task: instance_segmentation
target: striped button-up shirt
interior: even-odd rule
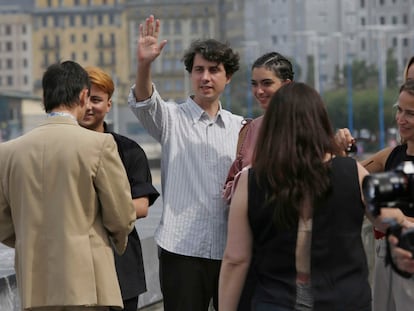
[[[238,135],[243,118],[220,108],[215,119],[210,119],[209,115],[194,102],[190,96],[183,104],[169,103],[163,101],[155,87],[150,99],[140,102],[136,102],[133,88],[129,95],[128,104],[143,126],[162,146],[161,165],[161,177],[163,200],[163,210],[160,222],[155,233],[155,239],[158,245],[164,249],[171,252],[184,255],[212,259],[222,259],[226,241],[228,212],[228,207],[221,195],[222,189],[229,169],[235,157]]]

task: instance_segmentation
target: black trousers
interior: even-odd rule
[[[161,290],[163,295],[164,311],[207,311],[212,298],[215,310],[218,310],[218,284],[221,262],[221,260],[216,260],[187,256],[175,254],[160,248],[159,259],[159,267]]]

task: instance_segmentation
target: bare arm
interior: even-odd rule
[[[144,25],[140,23],[139,30],[139,34],[137,50],[137,72],[135,84],[135,96],[137,101],[142,101],[149,98],[152,94],[151,64],[160,54],[167,42],[165,39],[158,44],[158,38],[160,26],[160,20],[155,20],[153,15],[150,15],[146,20]]]
[[[241,175],[240,179],[230,206],[227,243],[221,268],[219,284],[219,309],[229,311],[237,310],[238,303],[250,263],[252,248],[252,235],[248,220],[247,212],[248,188],[248,171],[244,171]]]
[[[389,155],[393,149],[393,147],[389,147],[384,149],[383,149],[376,153],[370,157],[360,162],[368,171],[369,173],[373,173],[384,172],[385,168],[385,164],[387,159]]]

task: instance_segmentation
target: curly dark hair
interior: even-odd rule
[[[239,68],[239,60],[240,58],[237,52],[234,52],[231,47],[227,43],[223,43],[214,39],[206,39],[204,40],[199,40],[193,41],[188,49],[183,56],[182,61],[184,62],[185,68],[190,74],[192,70],[194,58],[196,54],[200,54],[202,57],[208,61],[222,63],[228,76],[232,76]]]

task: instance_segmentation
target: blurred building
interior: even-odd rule
[[[116,99],[119,104],[125,104],[130,85],[134,82],[136,67],[136,46],[139,26],[151,13],[162,20],[160,38],[169,40],[163,52],[154,64],[154,81],[165,98],[180,102],[191,92],[188,76],[181,61],[184,51],[194,39],[210,37],[229,42],[242,58],[242,66],[247,66],[261,54],[271,51],[278,51],[295,61],[297,79],[314,83],[315,87],[322,92],[344,82],[343,66],[354,60],[363,60],[379,68],[384,66],[387,53],[392,48],[394,58],[398,60],[398,69],[401,73],[405,63],[414,49],[414,3],[410,0],[262,0],[258,1],[242,0],[13,0],[0,0],[0,90],[15,90],[31,92],[39,95],[42,74],[48,65],[59,60],[72,59],[84,65],[95,65],[101,67],[113,76],[117,83]],[[387,77],[383,76],[383,85],[387,85]]]
[[[0,91],[4,90],[17,91],[17,90],[31,93],[33,84],[32,73],[32,28],[30,11],[26,8],[30,1],[23,1],[20,3],[15,3],[11,0],[6,3],[0,3]]]
[[[84,66],[98,66],[110,74],[117,81],[117,91],[119,101],[125,102],[130,83],[129,78],[129,65],[125,60],[129,60],[127,38],[127,28],[124,19],[124,9],[123,0],[100,0],[35,0],[32,10],[33,28],[33,65],[34,91],[37,95],[41,89],[41,77],[48,66],[60,60],[73,60]]]

